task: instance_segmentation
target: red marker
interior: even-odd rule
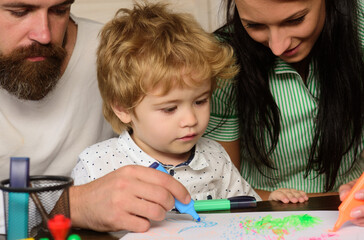
[[[354,194],[358,191],[362,189],[364,189],[364,171],[363,173],[351,190],[349,194],[345,199],[340,205],[339,208],[339,216],[337,221],[332,231],[335,232],[347,221],[352,219],[354,218],[350,217],[350,213],[352,209],[359,206],[364,205],[364,200],[358,200],[354,198]]]

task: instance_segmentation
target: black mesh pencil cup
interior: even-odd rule
[[[11,232],[19,231],[23,230],[27,232],[29,238],[38,236],[48,232],[47,222],[57,214],[61,214],[70,219],[69,192],[69,187],[73,185],[73,179],[65,176],[30,176],[29,181],[29,187],[25,188],[14,188],[9,185],[10,180],[7,179],[0,182],[0,188],[3,192],[4,200],[4,209],[7,239],[12,240]]]

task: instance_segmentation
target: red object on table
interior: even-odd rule
[[[63,215],[62,214],[58,214],[48,221],[48,227],[54,239],[55,240],[66,240],[66,237],[70,228],[71,228],[71,220]]]

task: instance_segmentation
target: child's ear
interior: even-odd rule
[[[125,108],[121,106],[117,105],[113,105],[111,106],[113,111],[120,120],[124,123],[130,123],[131,121],[131,115],[129,111]]]

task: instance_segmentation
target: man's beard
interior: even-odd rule
[[[19,99],[32,100],[39,100],[45,97],[56,85],[60,77],[62,64],[67,54],[66,50],[63,48],[52,44],[42,45],[36,43],[29,46],[18,48],[8,55],[4,55],[0,54],[0,87],[19,98]],[[27,59],[31,57],[44,57],[45,60],[33,62]]]

